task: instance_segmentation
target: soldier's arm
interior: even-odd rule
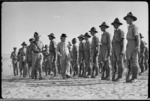
[[[141,55],[144,56],[145,50],[145,46],[144,41],[141,41]]]
[[[108,46],[108,54],[111,55],[112,46],[111,43],[110,33],[109,32],[107,36]]]
[[[121,51],[123,52],[125,49],[125,36],[123,35],[125,35],[123,31],[121,29],[121,43],[122,47]]]
[[[56,60],[57,56],[57,45],[55,41],[54,42],[54,62]]]
[[[60,52],[60,43],[58,43],[57,48],[57,52],[58,56],[62,56]]]
[[[136,47],[140,47],[140,37],[138,32],[138,28],[135,26],[134,25],[132,32],[133,30],[133,35],[134,35],[136,39],[136,44],[137,42]]]
[[[98,36],[96,39],[96,43],[95,41],[96,45],[97,55],[99,55],[100,43]]]

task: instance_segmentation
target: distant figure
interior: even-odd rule
[[[146,41],[145,44],[145,54],[144,52],[145,56],[144,59],[145,67],[145,71],[148,70],[149,66],[149,51]]]
[[[36,32],[34,34],[35,41],[33,41],[32,49],[33,53],[33,59],[32,63],[33,75],[35,75],[31,78],[37,79],[37,69],[39,72],[39,80],[40,80],[44,79],[42,77],[42,68],[43,58],[43,54],[42,54],[44,46],[42,42],[43,41],[38,40],[40,39],[40,35]]]
[[[26,77],[27,75],[27,45],[24,41],[21,45],[22,45],[22,48],[20,50],[20,60],[23,73],[23,77]]]
[[[110,33],[105,30],[110,27],[104,22],[99,26],[101,30],[103,33],[101,38],[101,42],[102,46],[101,47],[101,52],[103,53],[101,53],[103,64],[104,62],[104,65],[102,69],[102,75],[101,79],[104,80],[110,80],[110,74],[111,62],[110,58],[112,53],[111,54],[112,50],[112,43],[110,37]]]
[[[70,75],[70,64],[71,66],[70,62],[71,58],[68,47],[67,48],[68,43],[66,43],[66,36],[67,38],[66,34],[62,34],[61,37],[61,42],[58,43],[57,47],[57,51],[60,58],[61,72],[63,80],[64,79],[72,77]]]
[[[143,39],[144,37],[140,32],[139,36],[140,34],[140,46],[139,59],[139,63],[141,71],[139,74],[142,75],[140,74],[144,73],[145,69],[145,65],[144,61],[146,60],[144,60],[145,56],[145,50],[146,48],[144,40]]]
[[[81,34],[78,38],[80,42],[79,45],[79,58],[78,63],[79,61],[79,77],[83,77],[84,73],[85,68],[84,70],[85,66],[84,61],[84,44],[83,39],[84,41],[84,35]]]
[[[128,72],[126,78],[126,82],[136,82],[137,80],[137,78],[139,70],[138,54],[140,51],[140,37],[139,35],[137,26],[134,23],[133,25],[133,21],[135,21],[138,19],[130,12],[122,19],[126,20],[127,24],[129,24],[127,35],[127,42],[126,51],[126,55],[128,67]],[[132,76],[131,80],[130,78],[130,73]]]
[[[95,27],[92,27],[90,31],[89,31],[92,36],[91,50],[91,55],[92,69],[93,69],[92,72],[92,78],[98,77],[99,73],[98,59],[99,54],[99,50],[100,46],[99,43],[100,43],[99,39],[97,35],[98,32]]]
[[[50,41],[49,50],[49,55],[50,69],[53,73],[54,71],[54,76],[57,76],[58,72],[57,63],[57,45],[54,39],[55,39],[55,35],[52,33],[49,35],[48,36]]]
[[[71,55],[72,59],[72,63],[73,73],[74,71],[73,76],[77,76],[75,75],[79,76],[79,68],[78,61],[79,55],[78,48],[76,44],[77,43],[77,39],[75,38],[73,38],[72,41],[73,47],[72,48]]]
[[[45,50],[43,50],[44,59],[43,60],[43,69],[45,73],[46,77],[47,76],[50,69],[50,63],[48,62],[51,62],[47,59],[49,59],[49,50],[48,45],[45,45]]]
[[[15,47],[14,46],[14,50],[11,54],[10,58],[12,59],[13,71],[14,76],[18,75],[18,72],[17,61],[18,63],[17,58],[17,50],[16,52],[17,48]]]

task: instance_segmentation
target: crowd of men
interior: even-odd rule
[[[31,45],[27,45],[24,41],[21,45],[23,47],[19,49],[18,53],[16,52],[17,48],[15,47],[13,52],[11,54],[14,75],[18,75],[18,69],[17,65],[19,62],[19,68],[20,76],[26,77],[27,75],[33,79],[37,79],[37,76],[39,76],[39,80],[43,79],[42,75],[42,71],[44,71],[46,76],[49,75],[55,76],[62,75],[63,80],[64,79],[76,76],[80,77],[91,78],[95,78],[101,76],[101,80],[108,80],[117,81],[121,80],[124,72],[125,64],[127,64],[127,69],[126,82],[134,82],[137,80],[138,76],[145,72],[148,68],[149,55],[147,43],[141,39],[143,38],[142,33],[138,33],[137,26],[132,23],[138,19],[130,12],[123,18],[129,25],[127,35],[127,40],[126,51],[125,48],[125,36],[124,31],[119,28],[122,24],[117,17],[112,23],[111,23],[115,30],[114,31],[113,39],[110,38],[110,33],[106,30],[110,27],[104,21],[99,27],[103,33],[100,40],[97,34],[98,32],[95,27],[92,27],[90,31],[85,33],[84,36],[82,33],[78,38],[80,43],[77,46],[77,38],[73,38],[71,43],[66,42],[67,35],[63,33],[60,37],[61,41],[56,45],[55,38],[55,34],[51,33],[48,37],[50,41],[50,45],[43,45],[42,41],[40,41],[40,36],[36,31],[34,34],[34,38],[29,39]],[[90,38],[92,38],[92,42],[89,41]]]

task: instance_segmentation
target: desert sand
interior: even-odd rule
[[[100,78],[78,78],[78,77],[66,79],[67,80],[63,80],[59,74],[59,76],[54,78],[50,78],[50,76],[45,77],[43,73],[44,80],[34,80],[32,79],[15,76],[12,75],[12,72],[11,61],[6,59],[3,63],[2,82],[2,97],[5,99],[50,99],[48,100],[57,99],[82,99],[86,100],[87,99],[147,99],[148,95],[148,71],[146,71],[143,75],[139,76],[138,81],[135,83],[126,83],[125,80],[125,75],[122,80],[118,82],[114,82],[110,81],[100,80]]]

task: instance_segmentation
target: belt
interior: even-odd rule
[[[33,53],[43,53],[40,51],[33,51]]]

